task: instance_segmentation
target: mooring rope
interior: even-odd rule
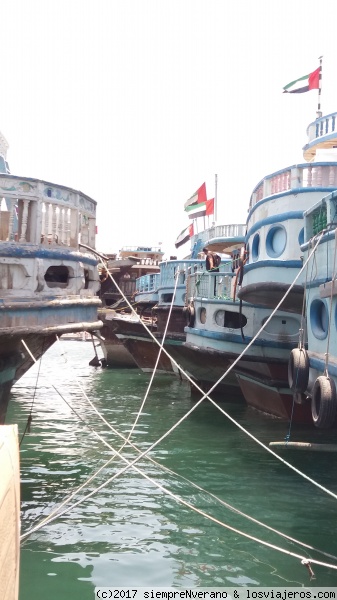
[[[203,400],[206,397],[226,416],[235,424],[253,439],[282,462],[297,472],[301,475],[306,479],[307,479],[331,495],[337,496],[331,492],[316,482],[315,482],[302,473],[290,464],[285,461],[275,453],[271,449],[267,447],[253,436],[247,431],[238,423],[233,419],[210,398],[205,394],[194,406],[191,410],[187,412],[185,416],[177,422],[175,426],[171,428],[168,432],[153,444],[144,452],[139,455],[135,460],[130,463],[127,460],[128,465],[123,469],[117,473],[115,475],[84,498],[70,507],[69,507],[62,512],[57,514],[53,519],[58,517],[67,512],[89,497],[95,493],[100,489],[109,483],[119,475],[131,466],[133,467],[136,462],[145,455],[151,450],[186,418]],[[214,388],[228,373],[237,361],[241,359],[241,357],[244,353],[252,344],[265,326],[282,303],[285,298],[288,294],[300,275],[318,244],[320,240],[318,240],[316,245],[313,251],[310,255],[307,260],[304,264],[301,270],[287,291],[283,298],[279,304],[275,309],[258,333],[248,345],[245,350],[224,374],[208,393],[210,393]],[[315,561],[315,560],[311,558],[309,562],[314,562],[317,564],[321,564],[333,568],[337,568],[333,565],[328,565],[319,561]],[[303,564],[308,564],[308,560],[306,558],[302,557],[293,553],[289,554],[302,559]],[[36,531],[36,528],[32,528],[28,533],[23,535],[27,536],[34,531]],[[192,505],[190,505],[193,510],[197,510],[201,514],[203,514],[203,511],[199,511],[196,507],[192,507]],[[257,539],[242,532],[243,535],[251,538],[257,540]],[[240,532],[236,530],[225,524],[222,525],[234,530],[233,531]],[[168,494],[174,497],[176,496],[167,490]],[[176,364],[178,368],[181,368],[176,362],[172,359],[175,364]],[[197,386],[196,386],[202,394],[203,393],[201,389]],[[259,541],[264,544],[269,544],[261,540]],[[146,474],[143,475],[150,480]],[[231,507],[236,513],[237,509],[233,509],[233,507]],[[107,444],[103,438],[102,439],[106,445]],[[120,454],[120,458],[125,459]],[[194,383],[191,379],[187,377],[193,383]],[[99,435],[95,431],[94,434]],[[111,450],[115,453],[112,447]],[[159,341],[155,338],[154,338],[157,342]],[[212,519],[215,519],[213,517],[209,517]],[[83,419],[78,415],[81,420]],[[155,481],[155,485],[158,485]],[[69,408],[73,410],[72,407]],[[269,545],[272,547],[274,545]],[[284,551],[282,548],[281,551]],[[177,499],[180,497],[176,497]],[[47,522],[51,522],[50,520]],[[43,526],[41,523],[41,527]],[[290,553],[286,551],[285,552]],[[165,353],[165,349],[164,350]]]
[[[181,498],[150,477],[135,465],[138,460],[144,456],[165,437],[168,435],[168,432],[131,462],[118,452],[98,433],[89,425],[86,422],[80,413],[70,405],[64,397],[63,398],[53,384],[52,386],[76,415],[113,453],[118,455],[127,465],[120,470],[90,493],[79,501],[48,519],[48,517],[42,522],[20,536],[20,541],[24,541],[29,536],[54,520],[73,509],[102,489],[127,470],[132,467],[141,475],[179,503],[184,505],[194,511],[215,523],[225,528],[246,538],[287,555],[301,560],[301,564],[309,565],[314,564],[337,570],[337,565],[330,564],[300,555],[265,541],[246,533],[223,522],[186,501]],[[179,420],[172,430],[194,410],[192,408],[185,416]],[[37,362],[34,358],[25,342],[22,340],[23,344],[36,363]]]
[[[150,462],[166,472],[185,481],[203,493],[211,497],[228,509],[262,527],[284,538],[291,542],[299,545],[307,549],[337,561],[337,557],[294,538],[260,521],[238,509],[190,480],[184,476],[171,470],[147,455],[146,457]],[[60,509],[71,501],[71,499],[93,480],[102,470],[108,466],[126,444],[128,444],[140,454],[141,450],[127,438],[117,430],[95,409],[95,411],[103,422],[107,425],[111,431],[121,438],[124,442],[123,446],[115,454],[68,497],[53,511],[38,524],[40,528],[50,523],[53,517],[57,518],[61,516]],[[92,408],[93,406],[84,389],[76,377],[75,380],[82,392],[85,398],[89,403]],[[72,505],[67,511],[63,511],[62,515],[74,508]],[[80,499],[81,504],[88,497]],[[30,530],[26,534],[29,535],[34,532]],[[60,339],[56,336],[59,343]]]
[[[244,355],[253,344],[268,324],[282,304],[301,275],[315,251],[320,242],[324,232],[323,230],[318,237],[314,246],[297,275],[280,301],[263,324],[259,330],[247,345],[241,353],[233,362],[225,372],[211,388],[205,393],[198,385],[169,354],[163,346],[162,350],[183,374],[186,378],[202,395],[201,399],[194,405],[194,409],[206,398],[224,414],[228,419],[253,440],[286,466],[311,483],[332,497],[337,500],[337,494],[317,482],[288,462],[258,439],[241,425],[219,406],[215,401],[211,399],[209,395],[217,386],[232,370],[237,363],[241,360]],[[159,341],[146,326],[143,322],[143,326],[156,343],[159,344]],[[124,296],[123,293],[113,278],[111,274],[109,274],[121,295]],[[126,302],[131,306],[128,302],[127,298],[124,297]]]

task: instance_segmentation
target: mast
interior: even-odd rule
[[[318,100],[317,117],[318,118],[322,117],[321,104],[321,97],[322,77],[322,60],[323,56],[321,56],[319,57],[320,65],[319,81],[318,96]]]
[[[217,177],[218,177],[216,173],[215,176],[215,186],[214,203],[214,224],[216,224],[217,218]]]

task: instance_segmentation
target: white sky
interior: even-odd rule
[[[97,200],[97,248],[104,252],[116,252],[124,245],[156,245],[161,242],[166,255],[174,253],[181,257],[189,251],[188,243],[176,251],[173,244],[179,233],[190,223],[184,212],[184,203],[205,180],[209,199],[214,196],[214,174],[218,174],[218,224],[245,222],[251,191],[264,175],[303,160],[302,148],[306,141],[306,127],[316,117],[317,91],[296,95],[282,94],[283,85],[319,67],[318,57],[323,54],[322,109],[325,114],[337,111],[337,51],[336,40],[337,0],[41,0],[1,0],[1,55],[0,129],[10,144],[8,159],[13,174],[36,177],[78,189]]]

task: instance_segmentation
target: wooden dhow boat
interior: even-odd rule
[[[81,251],[81,246],[94,248],[96,229],[96,201],[71,188],[54,184],[38,179],[17,176],[10,174],[6,156],[8,145],[2,134],[0,140],[0,423],[4,422],[12,385],[32,366],[34,359],[39,359],[58,337],[65,333],[98,330],[102,325],[97,314],[101,301],[96,295],[100,287],[96,257],[87,250]]]

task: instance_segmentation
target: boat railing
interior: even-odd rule
[[[186,287],[186,294],[187,302],[194,298],[199,298],[211,300],[230,300],[234,297],[232,291],[235,274],[230,271],[216,272],[199,271],[190,275]]]
[[[195,234],[193,240],[195,241],[197,239],[201,240],[203,244],[207,245],[207,242],[212,239],[221,237],[226,238],[232,238],[241,237],[245,236],[246,228],[246,224],[228,224],[224,225],[217,225],[207,229],[202,232]]]
[[[157,274],[152,274],[144,275],[136,279],[136,287],[137,293],[148,292],[155,292],[158,288],[159,283],[160,279],[160,273],[155,273]]]
[[[314,140],[323,137],[333,134],[337,134],[337,113],[334,113],[321,117],[317,119],[309,125],[307,129],[308,141],[309,143]]]
[[[337,188],[337,163],[316,162],[292,166],[267,176],[262,180],[254,190],[250,202],[250,209],[264,198],[280,193],[301,188],[315,188],[326,187]]]
[[[44,246],[58,246],[78,248],[79,243],[95,248],[96,222],[96,202],[82,193],[69,188],[30,178],[22,178],[10,175],[2,174],[0,178],[0,241],[20,243],[40,244]]]
[[[160,278],[159,287],[170,287],[174,288],[176,275],[178,274],[178,285],[182,285],[185,284],[187,276],[192,273],[198,270],[202,270],[205,266],[205,261],[196,259],[186,259],[181,261],[177,260],[161,262],[160,267]]]

